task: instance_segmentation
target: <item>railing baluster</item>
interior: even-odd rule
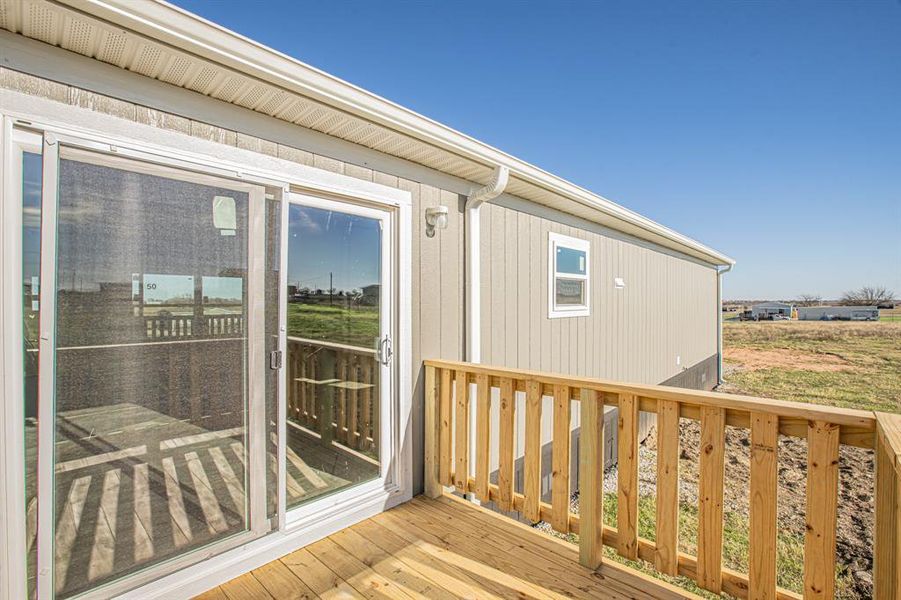
[[[618,552],[622,556],[633,560],[637,558],[638,546],[638,534],[637,530],[638,510],[638,404],[636,396],[631,394],[620,394],[618,398],[618,498],[617,512]]]
[[[502,510],[513,511],[514,471],[515,403],[513,380],[508,378],[502,378],[500,384],[500,411],[499,438],[498,507]]]
[[[811,421],[808,426],[808,454],[806,530],[804,552],[805,561],[804,576],[804,598],[834,598],[834,577],[838,480],[839,438],[839,426],[822,421]]]
[[[339,387],[337,390],[336,415],[336,432],[337,440],[348,446],[347,411],[347,392],[345,387]],[[340,351],[335,353],[337,354],[337,372],[335,376],[342,383],[346,382],[346,355]]]
[[[540,521],[541,481],[541,421],[542,403],[541,384],[534,380],[527,380],[526,385],[525,450],[524,467],[524,501],[523,514],[525,518],[533,522]]]
[[[678,575],[679,478],[680,406],[676,401],[658,400],[657,405],[657,485],[656,508],[656,544],[655,563],[657,570],[670,575]]]
[[[454,459],[454,472],[453,483],[459,492],[467,492],[469,469],[469,395],[468,372],[457,369],[455,376],[455,386],[456,390],[454,424],[455,440]]]
[[[552,469],[552,517],[551,524],[553,528],[562,533],[569,533],[570,473],[571,435],[570,425],[571,419],[571,399],[569,386],[556,384],[554,390],[553,442]]]
[[[579,470],[580,564],[594,570],[602,563],[603,545],[603,474],[604,470],[603,449],[603,406],[596,391],[583,388],[580,393],[580,435]]]
[[[356,449],[360,448],[360,441],[362,436],[358,437],[359,388],[355,385],[359,382],[358,355],[352,353],[348,359],[346,381],[352,385],[347,391],[347,404],[348,442],[350,447]]]
[[[750,511],[749,572],[750,591],[748,596],[752,600],[771,600],[776,598],[776,547],[778,428],[778,417],[770,413],[751,412]]]
[[[372,430],[372,387],[368,387],[373,384],[372,377],[371,360],[367,357],[362,359],[361,370],[361,380],[367,386],[361,389],[362,399],[361,420],[362,418],[361,437],[362,447],[367,450],[373,449],[373,444],[371,440],[375,439]]]
[[[487,503],[490,499],[489,482],[490,460],[490,402],[491,394],[490,381],[487,375],[478,373],[477,378],[476,436],[476,493],[479,500]]]
[[[697,581],[700,586],[715,593],[720,593],[722,582],[723,487],[724,479],[725,413],[724,409],[704,406],[701,411],[701,431],[699,465],[699,509]]]
[[[453,486],[452,473],[452,431],[451,426],[453,418],[452,391],[452,370],[442,368],[440,373],[439,404],[440,433],[439,438],[440,450],[439,467],[439,478],[441,483],[446,486]]]

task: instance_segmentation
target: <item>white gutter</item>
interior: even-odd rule
[[[504,166],[497,166],[492,175],[491,181],[468,196],[464,207],[465,267],[465,355],[468,362],[477,363],[481,361],[480,350],[481,346],[480,289],[480,208],[482,204],[495,198],[503,192],[509,180],[509,169]]]
[[[101,18],[116,26],[128,29],[290,92],[312,98],[336,109],[367,120],[490,168],[505,166],[514,178],[591,209],[619,222],[645,232],[646,239],[674,247],[714,265],[729,265],[735,262],[729,257],[613,202],[442,124],[342,80],[161,0],[138,2],[131,0],[56,0],[62,4]]]
[[[722,276],[733,268],[734,263],[728,265],[722,269],[717,269],[717,363],[717,385],[721,385],[724,382],[723,377],[723,352],[722,329],[723,325],[722,312]]]

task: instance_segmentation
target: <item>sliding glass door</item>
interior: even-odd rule
[[[287,216],[287,311],[285,488],[287,509],[297,508],[296,515],[315,512],[316,501],[344,492],[350,494],[368,484],[383,485],[389,446],[382,441],[389,430],[386,416],[391,403],[391,356],[390,317],[392,309],[390,212],[298,194],[292,194]]]
[[[162,165],[47,137],[38,148],[22,146],[20,169],[22,180],[23,331],[26,467],[26,538],[29,596],[67,598],[231,538],[251,537],[268,529],[265,476],[252,476],[266,471],[266,405],[275,406],[276,386],[267,385],[267,340],[277,339],[278,312],[266,319],[263,281],[279,281],[265,273],[266,188],[229,178]]]
[[[21,388],[12,404],[21,458],[16,460],[22,502],[11,524],[18,546],[8,553],[18,598],[111,597],[278,530],[292,534],[331,516],[398,493],[403,467],[399,462],[401,419],[392,335],[396,326],[395,227],[399,209],[287,192],[286,184],[249,178],[222,165],[13,126],[8,166],[15,183],[11,188],[21,208],[17,223],[3,222],[4,232],[19,237],[21,292],[14,290],[11,304],[20,304]]]

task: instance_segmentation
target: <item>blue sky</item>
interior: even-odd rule
[[[725,279],[726,298],[790,298],[810,292],[830,298],[859,285],[887,285],[901,295],[901,2],[896,0],[848,2],[551,2],[267,2],[175,0],[185,8],[531,162],[733,256],[739,264]]]

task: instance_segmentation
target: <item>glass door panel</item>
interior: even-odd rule
[[[386,359],[387,355],[384,256],[384,216],[347,213],[327,207],[291,203],[288,214],[287,333],[286,376],[287,380],[286,505],[291,508],[381,476],[380,432]]]
[[[37,549],[36,541],[37,531],[37,453],[38,363],[38,328],[40,316],[40,239],[42,160],[41,153],[23,151],[21,155],[22,199],[22,277],[23,287],[22,306],[23,314],[24,416],[25,462],[26,550],[27,588],[29,597],[33,597],[36,583]]]
[[[63,147],[59,159],[56,246],[56,278],[53,476],[53,587],[57,597],[69,597],[148,566],[249,529],[249,350],[251,341],[249,308],[254,290],[247,289],[252,205],[256,188],[226,180]]]

